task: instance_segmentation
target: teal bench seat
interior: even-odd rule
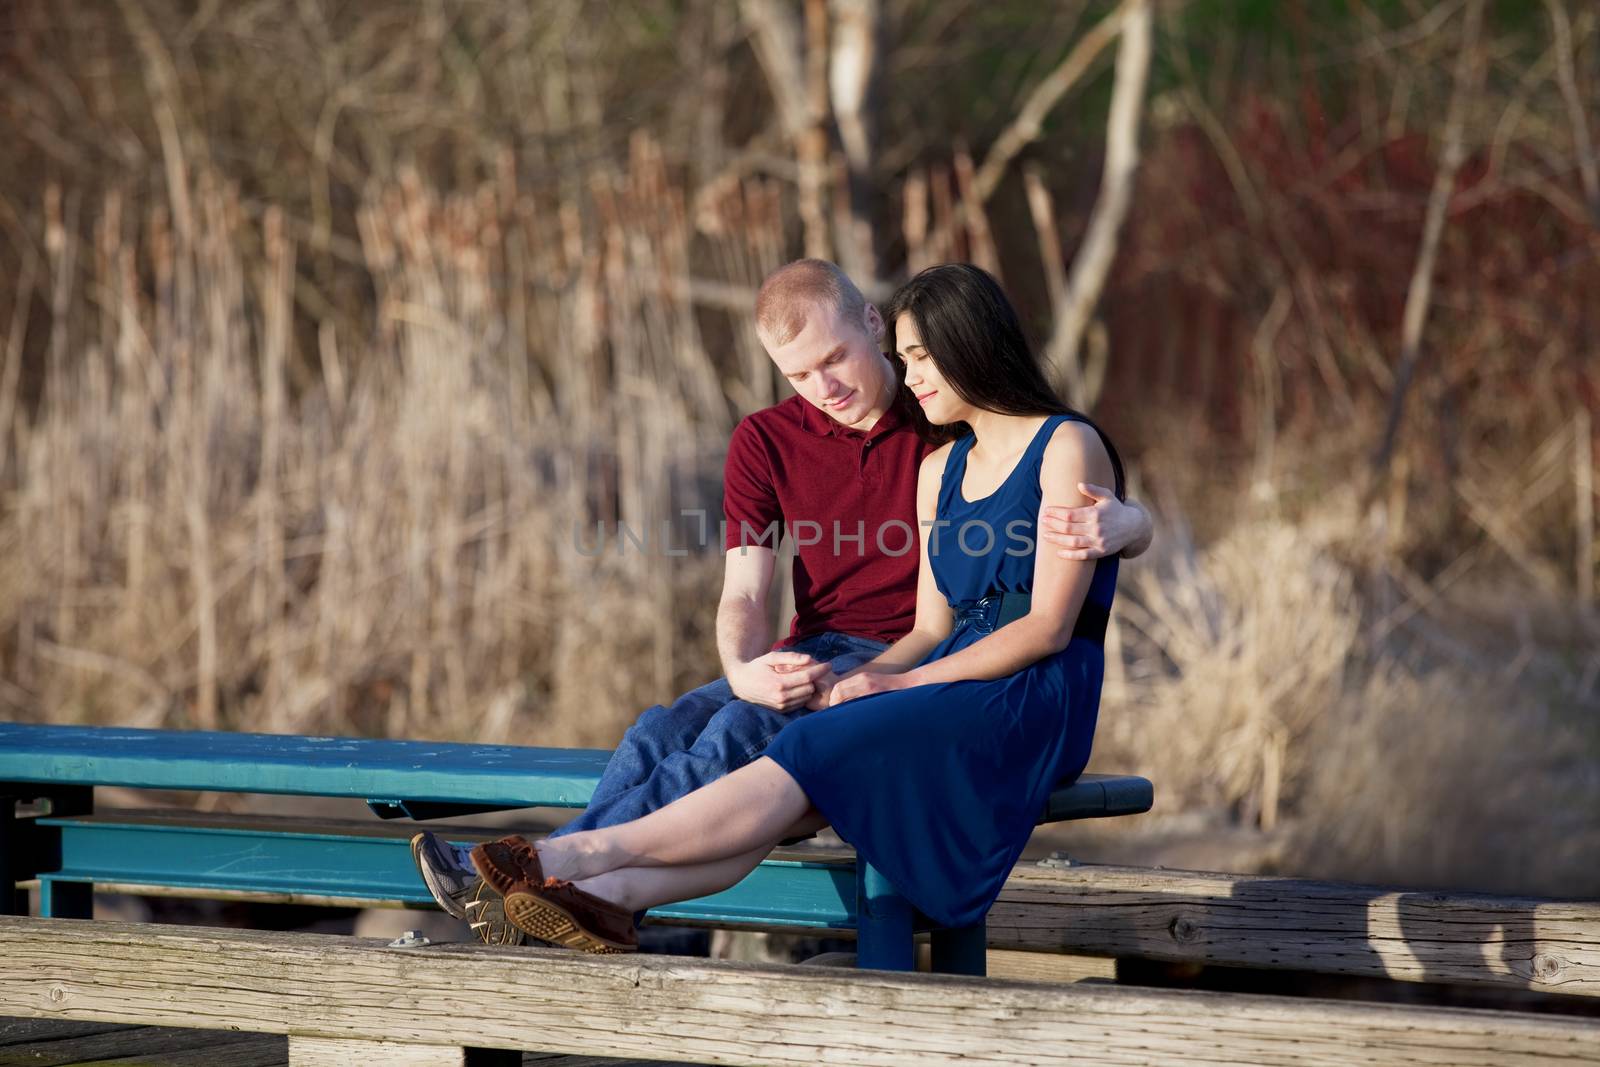
[[[410,859],[408,841],[418,820],[533,807],[580,808],[588,801],[609,756],[608,751],[338,738],[0,723],[0,914],[26,908],[9,886],[37,878],[44,916],[88,917],[94,885],[132,891],[149,886],[204,895],[250,894],[321,903],[432,905]],[[713,896],[651,910],[654,919],[697,924],[856,932],[861,966],[909,969],[918,916],[886,880],[847,853],[780,848],[740,884]],[[356,798],[381,818],[362,821],[208,815],[189,811],[95,811],[93,790],[100,786]],[[1141,777],[1086,774],[1054,792],[1039,819],[1044,822],[1139,813],[1150,808],[1153,787]],[[965,931],[932,930],[936,969],[981,974],[985,934],[981,925]],[[501,833],[491,829],[478,834],[452,826],[446,836],[465,843]]]

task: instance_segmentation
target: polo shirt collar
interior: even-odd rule
[[[898,386],[896,394],[890,405],[869,431],[862,432],[840,424],[807,400],[802,403],[802,424],[809,432],[824,436],[877,438],[909,422],[906,406],[909,395],[904,386]]]

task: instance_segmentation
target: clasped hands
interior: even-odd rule
[[[842,679],[832,670],[830,665],[801,652],[776,650],[741,665],[729,672],[729,681],[736,695],[742,699],[781,711],[793,711],[803,707],[815,710],[872,693],[905,687],[906,681],[902,675],[862,671]]]
[[[904,688],[911,684],[906,675],[863,671],[842,679],[826,664],[804,653],[781,650],[763,655],[729,670],[728,679],[736,697],[780,711],[793,711],[803,707],[815,710],[875,693]],[[1089,560],[1108,554],[1114,546],[1120,550],[1134,540],[1149,521],[1140,509],[1119,502],[1111,489],[1081,482],[1078,490],[1092,502],[1082,507],[1045,507],[1039,535],[1062,559]]]

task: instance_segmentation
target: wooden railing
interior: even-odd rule
[[[1297,970],[1418,982],[1468,983],[1600,997],[1600,901],[1571,901],[1401,889],[1285,878],[1096,865],[1049,868],[1026,864],[1016,867],[988,921],[990,948]]]
[[[986,1065],[1227,1063],[1452,1065],[1600,1064],[1600,1023],[1548,1015],[1090,985],[1069,985],[700,961],[666,957],[590,957],[551,950],[452,944],[404,950],[357,938],[54,919],[0,918],[0,1015],[191,1027],[289,1035],[291,1064],[463,1064],[472,1049],[534,1049],[596,1056],[645,1057],[711,1064],[881,1063]]]
[[[1141,959],[1252,968],[1279,969],[1401,981],[1465,984],[1583,997],[1600,997],[1600,901],[1560,900],[1418,890],[1288,878],[1099,865],[1044,867],[1025,862],[1015,868],[987,922],[992,975],[1025,977],[1111,975],[1113,959]],[[714,912],[711,918],[676,918],[682,926],[730,926],[798,933],[807,928],[730,921]],[[813,848],[774,853],[781,858],[849,862],[850,850]],[[100,888],[119,892],[219,896],[217,890],[154,889],[136,884],[107,883]],[[232,897],[364,906],[364,901],[240,893]],[[849,930],[821,928],[811,932],[830,937],[850,936]]]

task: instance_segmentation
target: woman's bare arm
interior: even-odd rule
[[[938,682],[1002,678],[1067,646],[1094,575],[1095,562],[1064,559],[1052,551],[1036,551],[1030,611],[1027,615],[955,653],[888,678],[876,679],[863,675],[834,687],[832,698],[834,703],[877,691]],[[1109,481],[1114,477],[1108,452],[1094,429],[1074,420],[1058,426],[1046,448],[1040,474],[1044,506],[1083,506],[1087,500],[1078,489],[1080,483]]]

